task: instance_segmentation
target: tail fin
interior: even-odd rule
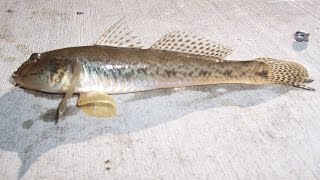
[[[281,84],[295,87],[304,89],[306,90],[315,91],[315,89],[306,86],[301,83],[308,83],[313,82],[313,80],[309,78],[307,71],[303,66],[297,63],[288,61],[272,59],[273,58],[259,58],[254,60],[258,61],[263,62],[267,64],[269,67],[268,76],[268,80],[270,83]]]

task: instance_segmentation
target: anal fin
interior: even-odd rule
[[[109,95],[103,92],[86,92],[84,93],[80,93],[80,95],[77,104],[81,109],[82,111],[91,116],[100,117],[112,117],[117,115],[116,103],[115,102],[113,98]]]

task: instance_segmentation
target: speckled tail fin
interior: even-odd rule
[[[201,36],[197,36],[190,34],[187,32],[179,31],[175,31],[177,32],[171,32],[167,34],[150,47],[152,48],[151,49],[171,51],[183,53],[187,54],[188,56],[197,57],[197,56],[202,58],[201,59],[217,60],[217,61],[225,59],[226,56],[232,53],[233,50],[231,48],[224,46],[220,44],[207,39]]]
[[[67,104],[72,96],[74,92],[75,88],[80,76],[81,71],[81,67],[77,62],[73,70],[73,75],[70,84],[66,93],[58,108],[57,116],[56,120],[56,124],[60,118],[63,114],[64,113],[67,106]]]
[[[82,92],[84,93],[80,93],[80,94],[77,104],[81,109],[82,111],[91,116],[100,117],[109,117],[116,116],[117,112],[116,108],[116,104],[112,97],[109,95],[103,92]]]
[[[315,91],[315,89],[310,87],[305,86],[303,83],[308,83],[313,82],[313,80],[309,78],[308,72],[307,71],[305,67],[304,67],[300,64],[293,62],[282,60],[278,60],[270,58],[257,58],[259,59],[255,59],[255,61],[263,62],[267,64],[269,67],[268,75],[268,79],[270,83],[281,84],[295,87],[304,89],[306,90]]]

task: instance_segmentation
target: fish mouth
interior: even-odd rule
[[[20,83],[19,83],[21,79],[18,75],[17,71],[14,71],[13,75],[12,73],[12,79],[11,79],[13,84],[16,86],[20,86]]]

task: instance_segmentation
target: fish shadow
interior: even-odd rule
[[[304,50],[308,47],[308,43],[306,42],[300,42],[294,41],[292,44],[292,49],[295,51],[300,52]]]
[[[18,178],[22,178],[36,159],[49,150],[65,144],[83,142],[95,137],[110,134],[126,134],[139,131],[166,123],[195,112],[214,108],[230,106],[238,106],[244,108],[257,105],[276,98],[284,94],[294,88],[274,85],[253,86],[249,85],[216,85],[214,86],[205,86],[185,88],[178,90],[159,90],[135,93],[116,95],[114,97],[117,103],[119,116],[105,119],[89,117],[83,113],[75,106],[77,98],[73,97],[70,102],[64,118],[58,124],[54,125],[56,110],[62,97],[61,95],[48,94],[20,89],[16,88],[0,97],[0,107],[2,107],[0,113],[0,148],[4,150],[17,153],[22,162],[22,164],[19,170]]]

